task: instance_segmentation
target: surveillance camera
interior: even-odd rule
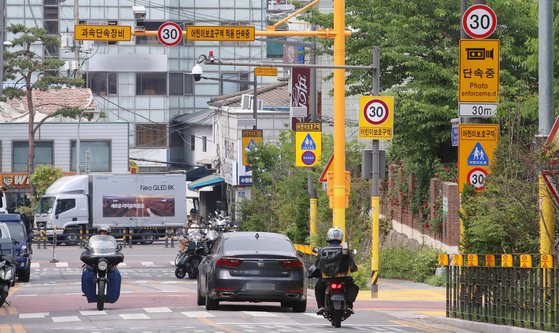
[[[146,17],[146,11],[145,6],[133,6],[132,9],[133,9],[134,17],[137,20],[144,20]]]
[[[201,77],[202,77],[203,71],[202,67],[198,64],[196,64],[192,69],[192,74],[194,77],[195,81],[200,81]]]

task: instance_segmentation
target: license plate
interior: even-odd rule
[[[341,294],[335,294],[331,296],[331,300],[336,301],[343,301],[345,300],[345,296]]]
[[[275,289],[275,285],[273,284],[252,283],[247,283],[246,285],[246,289],[248,290],[265,291],[272,291]]]

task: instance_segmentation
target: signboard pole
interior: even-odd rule
[[[554,221],[554,207],[550,192],[548,191],[542,174],[540,174],[538,178],[539,188],[540,218],[540,254],[552,254],[555,230]],[[555,179],[550,180],[555,182]]]
[[[371,266],[372,271],[371,280],[371,298],[378,298],[378,283],[379,261],[379,214],[380,208],[379,185],[379,140],[375,138],[372,142],[372,181],[371,196],[372,218],[372,233]],[[372,94],[377,97],[380,93],[380,48],[377,46],[373,46],[373,89]]]
[[[309,219],[309,230],[311,242],[314,245],[317,235],[318,204],[318,195],[313,180],[314,167],[312,167],[307,176],[308,191],[310,196]],[[317,112],[316,107],[316,97],[317,97],[315,84],[316,80],[316,69],[311,69],[310,98],[309,106],[311,117],[311,122],[316,122],[316,116]],[[310,60],[312,64],[316,64],[316,54],[315,50],[316,44],[316,38],[313,36],[312,41],[313,44],[310,51]],[[310,29],[315,30],[313,25],[312,25]]]
[[[256,130],[258,128],[257,125],[257,113],[258,109],[257,90],[257,76],[255,71],[254,74],[254,79],[253,86],[254,84],[253,97],[253,117],[255,121],[253,128],[254,129]]]

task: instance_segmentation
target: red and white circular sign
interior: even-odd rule
[[[177,23],[171,22],[165,22],[159,27],[157,36],[160,43],[166,46],[174,46],[180,43],[182,39],[183,35],[182,29]]]
[[[487,5],[478,4],[472,6],[467,9],[462,18],[462,26],[467,35],[473,38],[480,39],[488,37],[496,30],[497,20],[495,12]]]
[[[487,171],[481,168],[475,168],[471,170],[470,171],[467,176],[467,182],[473,186],[476,190],[480,190],[484,189],[485,184],[485,180],[488,175]]]
[[[387,104],[383,100],[377,99],[372,99],[366,103],[362,111],[364,114],[365,120],[369,123],[375,125],[379,125],[385,122],[388,118],[390,112]]]

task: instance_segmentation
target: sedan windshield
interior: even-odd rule
[[[38,204],[37,210],[37,214],[48,214],[52,212],[52,209],[54,204],[55,198],[53,197],[41,197]]]
[[[224,240],[224,252],[226,255],[232,253],[244,253],[249,252],[263,254],[279,254],[291,256],[295,256],[296,254],[293,246],[291,242],[285,239],[277,238],[271,238],[261,237],[257,239],[252,237],[233,237]]]

